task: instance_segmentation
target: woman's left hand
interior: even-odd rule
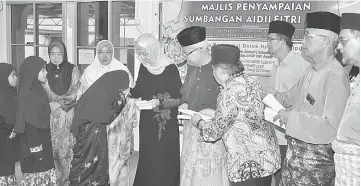
[[[198,121],[202,119],[200,115],[198,114],[194,114],[191,119],[192,124],[195,126],[197,125]]]

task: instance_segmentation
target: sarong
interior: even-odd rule
[[[337,186],[359,186],[360,184],[360,147],[356,145],[344,143],[336,140],[332,142],[332,147],[335,152],[334,158],[335,162],[335,169],[336,173],[335,184]]]
[[[314,144],[306,143],[294,138],[287,136],[288,149],[287,150],[285,161],[282,168],[282,185],[287,186],[300,186],[304,185],[311,186],[309,185],[320,186],[330,186],[334,185],[335,174],[334,157],[334,153],[332,149],[331,144]]]

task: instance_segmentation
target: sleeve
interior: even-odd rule
[[[349,87],[346,82],[338,81],[330,81],[327,89],[325,95],[325,103],[323,107],[323,112],[322,116],[311,115],[306,112],[301,112],[291,111],[288,117],[287,123],[290,125],[286,127],[286,133],[291,136],[295,137],[299,139],[303,139],[311,143],[320,144],[328,144],[333,140],[336,135],[338,127],[340,123],[346,104],[348,98],[350,93]],[[305,139],[306,135],[307,139]]]
[[[9,126],[6,122],[5,118],[4,117],[0,115],[0,129],[4,128],[8,130],[12,130],[10,129],[12,128],[10,124]]]
[[[177,68],[175,65],[172,65],[168,68],[170,68],[168,74],[169,77],[167,81],[167,88],[171,98],[164,99],[160,99],[160,109],[165,108],[171,108],[179,106],[181,103],[181,96],[180,90],[182,86],[182,85],[178,69]]]
[[[299,98],[300,94],[298,84],[297,84],[293,86],[289,91],[281,93],[280,92],[276,92],[274,95],[277,100],[281,104],[286,108],[289,108],[295,105],[297,98]]]
[[[224,134],[234,123],[238,114],[238,108],[236,100],[235,94],[232,93],[228,91],[223,93],[225,94],[223,95],[219,95],[220,98],[217,104],[217,107],[215,112],[215,116],[213,120],[204,124],[201,129],[201,134],[203,135],[203,139],[206,141],[216,141],[223,137]],[[239,86],[233,86],[233,88],[235,88],[239,89]]]
[[[293,85],[291,89],[285,92],[279,93],[281,92],[276,92],[274,95],[277,100],[286,108],[290,108],[294,106],[297,100],[300,99],[301,93],[301,87],[302,83],[304,80],[308,75],[308,73],[306,73],[307,69],[307,65],[305,70],[303,72],[299,77],[296,84]]]
[[[79,70],[77,66],[74,66],[72,73],[72,81],[69,89],[67,93],[64,95],[62,97],[58,102],[63,110],[66,111],[70,110],[71,108],[75,106],[77,95],[80,85],[80,74]]]
[[[275,87],[276,82],[277,70],[277,66],[274,64],[273,64],[271,69],[270,71],[270,75],[268,83],[268,87],[269,86],[273,88]]]
[[[181,104],[186,103],[185,90],[185,85],[187,85],[189,80],[189,74],[190,68],[188,65],[187,71],[184,82],[181,87],[180,91],[181,97]]]
[[[136,99],[141,97],[141,90],[140,90],[142,86],[143,72],[141,71],[145,70],[142,68],[144,68],[142,64],[141,65],[139,69],[138,77],[135,85],[133,89],[132,87],[130,90],[130,94],[132,98],[136,98]]]

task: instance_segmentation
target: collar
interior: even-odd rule
[[[312,65],[312,69],[316,71],[316,72],[319,71],[320,71],[330,66],[331,66],[331,64],[335,62],[336,58],[335,58],[332,56],[324,62],[323,63],[319,63]],[[330,62],[331,61],[333,62]]]
[[[235,79],[239,77],[244,75],[244,73],[242,72],[240,73],[238,73],[231,76],[225,81],[224,86],[224,87],[221,88],[227,87],[229,83],[233,81]]]
[[[291,50],[282,61],[281,61],[279,65],[287,65],[292,59],[294,55],[296,55],[294,51],[292,50]]]

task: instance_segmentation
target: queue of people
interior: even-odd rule
[[[183,85],[177,67],[166,55],[159,40],[151,34],[143,34],[135,41],[135,50],[140,63],[139,75],[135,83],[127,67],[114,58],[114,47],[110,41],[102,40],[97,44],[95,58],[81,75],[77,66],[68,62],[66,46],[60,41],[51,42],[48,47],[49,63],[36,56],[26,57],[18,73],[10,64],[0,63],[0,185],[16,185],[15,162],[20,162],[23,175],[21,186],[40,185],[79,186],[98,185],[125,186],[130,185],[129,161],[131,139],[134,126],[132,119],[139,118],[139,159],[133,186],[271,186],[274,179],[275,185],[291,186],[296,185],[360,185],[360,95],[359,74],[350,85],[349,75],[343,66],[348,64],[360,67],[360,14],[344,13],[341,17],[329,12],[313,12],[307,14],[301,56],[292,50],[292,38],[296,28],[292,24],[281,21],[270,22],[267,40],[268,52],[280,62],[272,67],[269,84],[262,84],[255,78],[244,73],[245,68],[240,57],[240,49],[234,45],[224,44],[215,45],[210,48],[207,40],[205,27],[195,26],[185,28],[176,37],[186,55],[188,69]],[[270,93],[287,109],[280,110],[273,119],[286,126],[284,130],[265,120],[263,98]],[[193,115],[191,119],[184,122],[184,142],[181,148],[179,134],[178,109],[190,109],[213,119],[205,121],[199,114]],[[135,104],[136,100],[146,100],[153,108],[140,111]],[[336,59],[336,49],[343,55],[341,63]]]

